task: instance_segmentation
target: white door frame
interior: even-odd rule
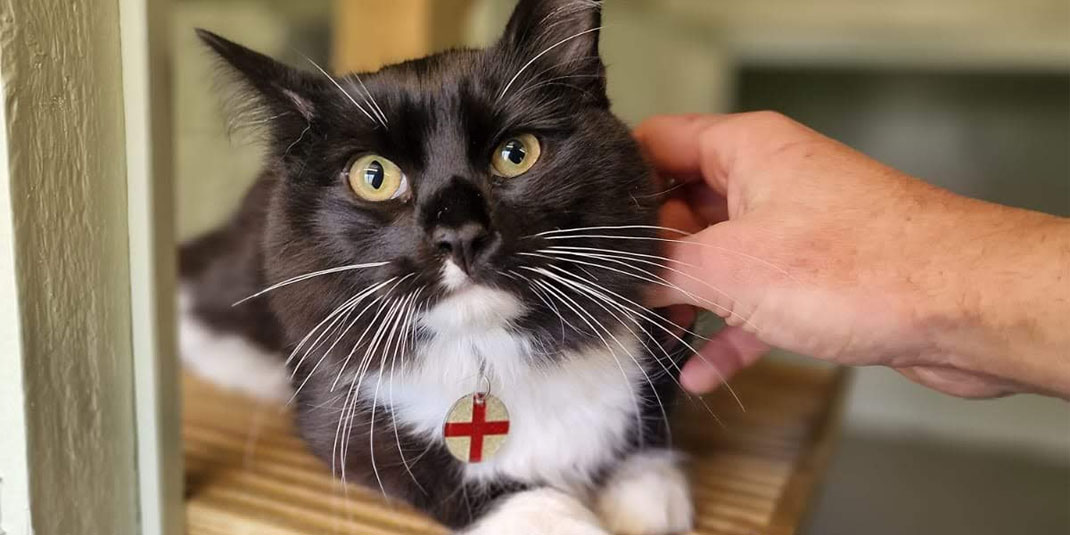
[[[170,75],[171,33],[168,14],[169,0],[120,0],[120,18],[126,136],[128,213],[132,332],[134,359],[135,410],[139,492],[140,535],[184,535],[183,464],[181,441],[180,366],[176,357],[175,281],[177,264],[174,201]]]

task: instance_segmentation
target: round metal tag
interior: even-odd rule
[[[449,413],[443,429],[446,446],[452,455],[462,462],[471,463],[478,463],[491,459],[502,447],[509,433],[509,416],[505,405],[497,398],[489,394],[475,393],[463,397],[456,401]]]

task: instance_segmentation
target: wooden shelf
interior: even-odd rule
[[[361,535],[444,534],[448,531],[402,505],[384,503],[377,492],[355,487],[343,489],[330,475],[328,469],[309,454],[293,432],[287,411],[282,407],[266,405],[228,394],[189,377],[185,378],[184,447],[186,462],[188,534],[193,535],[294,535],[357,534]],[[704,407],[681,397],[674,424],[674,440],[689,456],[697,514],[696,535],[786,535],[794,532],[802,520],[830,456],[836,434],[844,374],[835,370],[769,361],[738,376],[731,383],[747,408],[744,414],[725,391],[707,397],[707,403],[724,423],[719,426]]]

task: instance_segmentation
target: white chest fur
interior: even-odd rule
[[[629,431],[637,425],[637,390],[645,377],[639,365],[639,343],[628,335],[615,335],[624,349],[610,338],[611,351],[606,348],[544,360],[530,338],[509,330],[509,322],[523,313],[522,303],[508,293],[480,287],[470,287],[435,306],[421,320],[435,336],[411,358],[412,366],[392,377],[384,376],[375,402],[390,409],[400,425],[434,440],[442,440],[442,426],[454,401],[490,384],[491,392],[505,403],[510,415],[510,431],[507,441],[492,459],[465,467],[465,477],[471,480],[485,480],[505,476],[524,481],[541,482],[566,488],[586,483],[590,476],[625,445]],[[372,390],[362,389],[364,397],[372,397]]]

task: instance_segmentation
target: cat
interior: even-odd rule
[[[676,340],[664,318],[639,305],[644,285],[658,280],[657,198],[653,177],[627,127],[611,113],[599,43],[601,3],[588,0],[520,0],[499,43],[484,49],[459,49],[336,79],[318,66],[295,69],[201,29],[198,34],[240,85],[245,121],[265,125],[266,167],[230,222],[181,248],[182,355],[189,369],[227,386],[293,403],[298,430],[310,448],[340,477],[405,501],[459,532],[475,535],[665,535],[689,531],[693,514],[687,479],[668,443],[667,410],[676,391]],[[476,417],[477,408],[499,426],[484,438],[445,436]]]

